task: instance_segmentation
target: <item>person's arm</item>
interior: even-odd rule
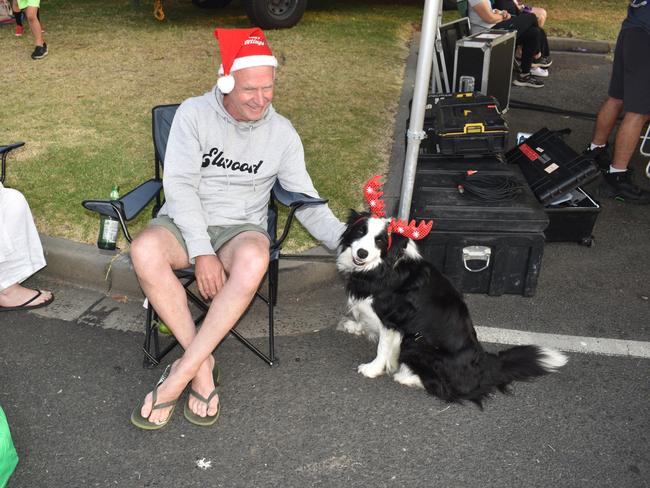
[[[488,0],[485,0],[475,5],[471,5],[471,7],[481,19],[485,22],[489,24],[494,24],[510,18],[510,14],[506,11],[502,10],[494,10],[492,9]]]
[[[202,153],[198,138],[197,118],[191,114],[196,108],[190,105],[182,104],[177,111],[171,127],[165,157],[163,183],[165,195],[167,212],[181,232],[187,246],[190,262],[194,263],[195,257],[201,255],[214,255],[207,229],[207,220],[200,201],[198,190],[201,177],[200,173],[202,158]]]
[[[304,158],[304,150],[298,134],[294,130],[292,135],[283,155],[283,160],[277,177],[285,190],[303,193],[313,197],[319,196],[307,171]],[[302,207],[296,213],[296,217],[315,239],[321,242],[330,250],[334,250],[338,247],[340,238],[346,226],[334,215],[327,204]]]
[[[207,219],[204,214],[198,191],[201,177],[200,173],[203,156],[198,139],[197,117],[193,116],[194,105],[182,105],[176,112],[170,131],[165,158],[163,182],[167,209],[169,215],[180,230],[187,247],[190,263],[195,264],[195,274],[197,286],[201,295],[206,299],[213,298],[226,281],[226,275],[222,264],[212,247],[207,229]]]

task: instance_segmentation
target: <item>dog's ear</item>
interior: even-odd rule
[[[387,252],[386,257],[386,261],[392,264],[396,262],[404,253],[405,249],[409,242],[408,238],[402,235],[395,233],[391,234],[391,245]]]
[[[350,210],[347,221],[347,225],[349,225],[353,223],[357,220],[359,219],[360,215],[356,210],[352,209],[350,209]]]

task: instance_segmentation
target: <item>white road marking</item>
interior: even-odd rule
[[[523,345],[528,344],[554,348],[562,351],[615,356],[622,356],[650,358],[650,342],[602,338],[529,332],[507,329],[476,326],[478,339],[483,342],[512,345]]]

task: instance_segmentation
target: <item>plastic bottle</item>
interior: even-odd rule
[[[113,250],[116,248],[116,244],[119,227],[119,223],[117,219],[109,216],[100,215],[100,224],[97,245],[100,249]],[[119,200],[119,186],[114,185],[110,194],[110,200]]]

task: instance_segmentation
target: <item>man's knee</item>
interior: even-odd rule
[[[268,244],[257,241],[245,241],[237,249],[235,253],[232,268],[230,271],[230,279],[236,279],[239,284],[247,289],[256,290],[268,268],[269,260],[269,253]]]
[[[149,227],[139,234],[132,242],[130,248],[130,254],[136,273],[140,274],[146,271],[152,265],[156,265],[157,268],[166,261],[171,266],[169,256],[170,239],[164,233],[165,229],[153,227]]]

